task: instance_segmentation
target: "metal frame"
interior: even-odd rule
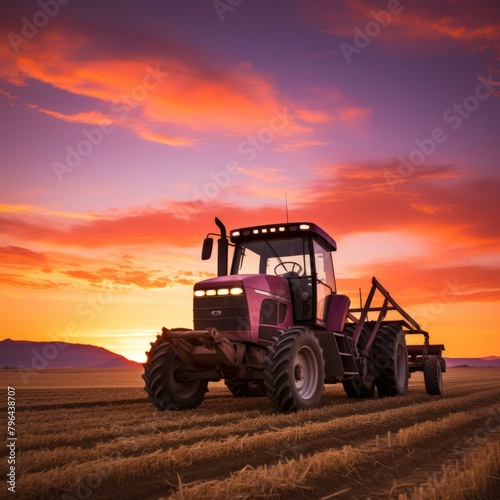
[[[358,359],[362,356],[367,356],[372,347],[379,330],[382,325],[390,323],[397,323],[401,325],[405,334],[421,334],[424,338],[424,343],[420,351],[420,346],[412,346],[413,358],[410,364],[410,371],[422,370],[425,359],[430,355],[430,347],[432,347],[432,353],[441,359],[441,351],[445,349],[443,345],[430,346],[429,341],[429,333],[421,328],[417,321],[413,318],[394,300],[390,294],[380,283],[374,276],[372,279],[372,286],[364,306],[359,308],[352,308],[348,310],[347,318],[356,324],[352,339],[354,357]],[[358,353],[357,344],[363,329],[368,323],[373,324],[369,338],[364,350]],[[372,307],[373,299],[377,290],[384,298],[383,305],[379,307]],[[401,315],[403,319],[394,321],[386,321],[385,318],[389,311],[396,311]],[[378,312],[378,318],[374,321],[367,321],[369,312]],[[359,312],[359,318],[354,315]],[[417,355],[421,357],[417,361]]]

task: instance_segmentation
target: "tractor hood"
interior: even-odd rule
[[[247,291],[251,289],[269,293],[288,300],[290,296],[288,281],[283,277],[271,275],[262,275],[242,274],[240,275],[231,275],[212,278],[196,283],[194,287],[194,291],[201,290],[211,290],[228,289],[241,287]]]

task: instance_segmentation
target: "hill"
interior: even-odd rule
[[[448,367],[462,366],[466,365],[472,367],[495,367],[500,368],[500,357],[494,356],[487,356],[489,357],[475,358],[445,358]]]
[[[49,342],[15,341],[8,338],[0,342],[0,367],[19,368],[29,368],[37,370],[48,368],[131,368],[140,366],[140,364],[129,360],[122,356],[101,347],[90,345],[61,342]]]

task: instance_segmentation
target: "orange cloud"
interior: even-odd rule
[[[281,169],[266,167],[259,167],[249,166],[245,168],[240,167],[239,171],[243,174],[247,176],[255,178],[266,183],[281,183],[286,182],[290,180],[290,176],[285,175],[285,171]]]
[[[6,98],[11,99],[15,99],[19,97],[17,96],[16,96],[7,91],[8,90],[2,89],[0,87],[0,94],[5,96]]]
[[[0,257],[5,266],[5,264],[23,265],[27,264],[30,265],[34,263],[39,264],[45,262],[46,256],[41,253],[32,251],[28,249],[20,247],[12,246],[8,246],[4,247],[0,247]]]
[[[292,152],[304,148],[320,146],[328,145],[336,142],[332,140],[328,141],[314,140],[299,140],[293,142],[285,143],[275,149],[280,152]]]
[[[411,283],[408,293],[421,301],[427,289],[436,294],[445,278],[456,276],[470,288],[460,300],[496,300],[500,247],[500,228],[498,224],[500,181],[488,178],[469,178],[452,166],[438,165],[417,169],[411,177],[402,178],[392,193],[386,175],[388,171],[397,172],[397,160],[384,163],[369,162],[360,164],[320,165],[314,172],[317,177],[300,185],[290,178],[291,188],[287,192],[293,220],[311,220],[323,227],[338,241],[349,234],[402,231],[425,243],[426,252],[405,262],[398,263],[398,257],[390,247],[386,255],[394,261],[377,264],[376,274],[387,275],[390,282],[397,290],[398,283]],[[26,208],[3,206],[0,211],[0,226],[5,239],[14,242],[0,250],[7,281],[20,283],[21,276],[12,274],[12,269],[27,269],[31,272],[23,279],[43,283],[47,269],[53,271],[52,282],[63,284],[69,279],[80,280],[91,285],[106,279],[142,288],[165,286],[195,277],[157,270],[153,265],[138,261],[137,254],[152,255],[168,247],[171,254],[198,247],[206,233],[215,229],[213,222],[214,216],[220,216],[228,228],[279,222],[285,218],[281,195],[279,206],[271,202],[254,209],[243,203],[235,204],[221,198],[209,204],[166,201],[159,207],[133,207],[74,218],[55,211],[42,216],[35,207]],[[270,200],[287,177],[282,170],[259,167],[248,172],[256,181],[235,186],[236,191],[244,197],[256,189],[262,194],[262,184],[268,187]],[[81,249],[91,249],[95,254],[104,253],[103,257],[83,260],[78,254],[47,258],[40,248]],[[374,269],[364,269],[361,261],[351,272],[368,280]],[[130,252],[127,248],[133,248],[135,257],[119,258],[104,255],[119,250]],[[373,264],[369,247],[365,259]]]
[[[112,268],[101,268],[92,272],[79,270],[62,271],[62,273],[68,276],[86,281],[91,284],[99,284],[106,280],[115,284],[121,285],[134,286],[145,289],[154,288],[162,288],[174,282],[167,275],[145,270],[127,270]]]
[[[432,0],[422,0],[418,2],[400,2],[396,13],[392,14],[388,25],[382,28],[376,38],[378,43],[385,43],[397,50],[406,49],[417,40],[419,45],[413,45],[416,50],[429,49],[436,50],[435,39],[447,39],[466,44],[471,51],[485,51],[492,50],[494,59],[498,62],[500,58],[500,12],[495,0],[487,0],[480,2],[470,2],[466,0],[455,0],[448,2],[436,2]],[[329,33],[353,38],[355,26],[363,29],[367,22],[374,20],[373,14],[387,9],[387,3],[382,4],[374,0],[349,0],[340,6],[318,2],[308,5],[308,17],[323,25]],[[381,14],[385,18],[387,14]]]
[[[408,306],[429,302],[439,304],[466,302],[495,302],[500,301],[500,268],[477,266],[453,266],[439,265],[427,267],[421,262],[415,261],[398,261],[382,263],[377,263],[376,268],[359,266],[357,278],[339,279],[339,289],[351,296],[356,296],[357,288],[362,287],[366,294],[371,283],[371,277],[375,275],[386,289],[390,290],[392,295]]]
[[[460,244],[487,245],[500,241],[500,231],[496,216],[500,212],[499,181],[495,179],[471,179],[463,176],[452,166],[419,167],[411,177],[399,177],[393,193],[388,173],[397,175],[397,160],[386,162],[337,165],[320,165],[315,171],[317,178],[300,184],[294,183],[293,193],[289,193],[289,202],[302,219],[311,219],[328,228],[332,226],[337,234],[397,230],[401,228]],[[10,213],[6,205],[0,212],[0,223],[6,238],[41,242],[67,247],[97,248],[144,245],[173,245],[180,248],[197,246],[201,238],[209,231],[214,217],[225,216],[228,227],[240,227],[245,220],[248,225],[280,221],[272,205],[259,207],[250,211],[247,206],[224,201],[224,192],[220,198],[205,205],[201,201],[165,202],[161,208],[145,207],[132,207],[126,210],[83,216],[73,221],[69,216],[55,214],[42,219],[34,207],[31,212],[14,207]],[[274,184],[281,184],[288,178],[282,170],[265,167],[245,169],[246,177],[253,177],[259,182],[253,187],[246,182],[234,186],[244,196],[255,188],[260,190],[264,179],[271,190],[276,191]],[[341,214],[332,224],[331,214]],[[455,182],[448,182],[452,176]]]
[[[67,115],[57,110],[40,109],[44,113],[71,123],[95,123],[103,117],[130,128],[147,140],[175,146],[191,146],[193,142],[192,134],[217,130],[233,135],[254,132],[269,126],[276,112],[285,109],[289,115],[280,133],[286,137],[307,130],[293,118],[293,105],[282,100],[266,75],[261,74],[249,63],[242,63],[229,70],[221,68],[205,54],[197,54],[191,49],[180,50],[181,42],[170,50],[160,49],[157,43],[143,44],[132,52],[126,50],[130,40],[126,40],[103,53],[101,35],[82,32],[82,26],[50,24],[37,35],[36,43],[27,43],[17,55],[5,43],[0,49],[0,56],[5,65],[0,77],[16,85],[25,85],[28,79],[34,79],[73,94],[98,99],[110,108],[109,112],[103,113],[93,110]],[[137,115],[148,126],[143,130],[137,130],[133,119]]]
[[[104,123],[109,125],[112,121],[109,117],[97,111],[83,112],[69,115],[61,113],[56,111],[45,109],[40,108],[38,111],[58,119],[71,123],[79,123],[101,125]]]
[[[20,204],[0,204],[0,214],[5,213],[5,214],[34,216],[35,214],[39,216],[54,217],[71,220],[94,220],[97,216],[87,213],[76,213],[59,210],[48,209],[48,208],[36,205]]]
[[[196,141],[190,138],[186,137],[174,136],[158,132],[154,132],[150,130],[142,124],[140,126],[132,126],[140,138],[150,141],[175,147],[183,147],[195,145]]]
[[[340,114],[340,119],[353,124],[357,123],[360,121],[365,119],[371,115],[371,110],[367,108],[349,107],[342,110]]]
[[[490,1],[482,4],[473,4],[463,0],[454,2],[455,4],[441,13],[439,7],[434,8],[430,4],[416,5],[406,11],[404,16],[398,16],[394,18],[393,22],[404,30],[408,37],[427,38],[436,38],[442,36],[470,44],[471,48],[477,48],[479,44],[490,43],[493,47],[500,48],[500,26],[495,20],[498,16],[498,10]]]
[[[44,290],[51,289],[56,289],[61,288],[61,285],[52,281],[48,280],[34,280],[26,279],[22,274],[4,273],[0,273],[0,283],[4,285],[25,288]]]
[[[25,247],[7,246],[0,248],[0,267],[5,272],[0,272],[0,283],[9,286],[36,289],[55,289],[67,287],[98,287],[107,282],[119,287],[148,289],[153,288],[162,288],[179,284],[193,284],[209,274],[190,271],[180,272],[167,265],[165,269],[155,269],[154,264],[129,255],[83,257],[79,254],[46,252],[42,253]],[[51,280],[47,279],[47,274],[51,274]]]
[[[331,113],[321,110],[304,109],[300,108],[302,109],[297,109],[296,113],[299,118],[304,121],[308,123],[315,124],[323,124],[332,121],[334,118]]]

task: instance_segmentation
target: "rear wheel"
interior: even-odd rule
[[[372,398],[375,394],[375,387],[373,371],[373,350],[371,350],[367,358],[366,356],[361,357],[361,376],[355,376],[342,382],[344,390],[349,398],[358,399]],[[358,351],[364,350],[370,332],[366,329],[362,330],[357,346]],[[349,325],[344,328],[343,334],[351,338],[355,330],[355,325]]]
[[[182,373],[186,368],[185,364],[175,353],[171,347],[162,337],[158,336],[156,342],[152,344],[151,349],[147,355],[147,362],[143,364],[144,370],[142,377],[145,382],[145,390],[151,403],[161,410],[175,410],[195,408],[201,404],[207,391],[208,381],[203,379],[187,380],[182,379]]]
[[[323,353],[318,341],[312,332],[306,328],[293,327],[283,332],[279,337],[274,337],[274,344],[268,348],[268,354],[266,358],[265,383],[267,394],[271,402],[276,408],[285,413],[290,413],[298,410],[314,408],[319,406],[323,391],[325,375]]]
[[[446,373],[447,369],[446,364],[446,360],[443,358],[440,359],[441,369],[442,373]]]
[[[226,380],[225,383],[228,388],[235,397],[244,398],[249,398],[265,396],[266,395],[266,391],[263,380],[256,380],[248,381],[240,380],[238,381]]]
[[[443,395],[442,367],[439,358],[435,357],[431,357],[426,359],[423,366],[424,380],[427,393],[431,395]]]
[[[376,379],[375,381],[379,397],[406,395],[408,391],[409,368],[408,365],[408,351],[404,333],[399,325],[395,324],[390,324],[379,328],[374,344],[374,362],[376,374]]]

